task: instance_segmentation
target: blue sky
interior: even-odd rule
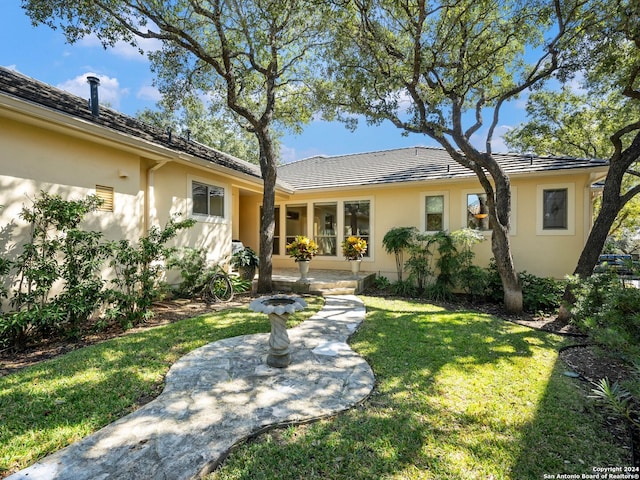
[[[90,90],[85,78],[89,75],[97,75],[101,81],[100,90],[101,100],[108,102],[113,108],[132,116],[144,108],[153,108],[160,96],[153,86],[153,77],[145,57],[139,54],[137,50],[125,44],[119,44],[114,49],[105,50],[95,37],[86,38],[73,45],[66,44],[62,33],[45,26],[33,27],[29,19],[20,7],[21,0],[3,0],[0,9],[0,65],[14,69],[33,78],[87,98]],[[428,137],[421,135],[402,136],[402,132],[388,122],[378,127],[368,127],[363,121],[355,132],[350,132],[342,124],[315,120],[304,127],[303,133],[298,135],[288,134],[282,140],[282,160],[288,162],[319,154],[337,155],[421,145],[436,145]],[[511,128],[524,120],[525,114],[522,101],[516,101],[503,109],[498,134]],[[497,138],[494,144],[494,152],[507,151],[501,139]]]

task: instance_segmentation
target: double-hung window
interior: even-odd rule
[[[351,236],[358,236],[364,239],[367,243],[368,247],[364,257],[369,257],[371,248],[370,239],[371,226],[370,219],[370,203],[367,199],[360,201],[345,201],[343,210],[344,214],[344,238]]]
[[[425,220],[424,218],[425,231],[434,232],[445,230],[445,195],[427,195],[425,198]]]

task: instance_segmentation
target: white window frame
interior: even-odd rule
[[[558,183],[554,184],[541,184],[537,185],[536,196],[536,234],[540,236],[566,236],[575,235],[575,219],[576,215],[575,196],[575,183]],[[544,229],[544,190],[558,190],[561,189],[567,189],[567,228],[563,229]]]
[[[189,217],[197,221],[206,223],[229,224],[231,216],[231,188],[227,184],[202,177],[187,175],[187,212],[189,213]],[[222,188],[224,193],[223,196],[223,216],[193,213],[193,183],[195,182],[206,185],[211,187]]]
[[[313,212],[314,203],[337,203],[337,251],[335,256],[318,256],[314,257],[314,261],[332,261],[344,259],[342,255],[341,244],[344,239],[344,203],[367,201],[369,202],[370,215],[369,222],[369,239],[374,239],[375,231],[375,205],[374,198],[370,196],[361,196],[363,197],[333,198],[329,199],[323,198],[314,198],[307,201],[297,201],[283,202],[279,203],[281,218],[281,240],[283,244],[279,255],[274,255],[274,257],[279,258],[287,257],[286,250],[286,210],[286,206],[296,206],[307,205],[307,232],[313,232],[313,215],[309,215],[309,212]],[[363,258],[363,262],[375,262],[374,252],[375,252],[374,246],[368,242],[367,246],[368,256]],[[313,236],[308,235],[310,239]]]
[[[443,196],[443,226],[442,231],[449,231],[449,191],[431,191],[429,192],[424,192],[420,194],[421,201],[420,202],[421,231],[425,233],[437,233],[437,231],[431,231],[427,230],[426,219],[426,197]]]

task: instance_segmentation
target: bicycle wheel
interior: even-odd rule
[[[228,277],[223,274],[219,273],[215,274],[209,283],[209,289],[211,294],[216,300],[226,302],[231,300],[234,294],[232,285]]]

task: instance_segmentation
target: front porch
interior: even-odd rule
[[[288,269],[274,268],[272,276],[273,286],[274,291],[313,294],[326,296],[327,295],[345,295],[362,293],[367,288],[371,286],[377,274],[370,272],[361,272],[356,275],[349,271],[343,270],[328,270],[314,269],[312,264],[306,281],[300,281],[300,274],[298,270],[294,268]],[[254,292],[257,284],[257,278],[253,283]]]

